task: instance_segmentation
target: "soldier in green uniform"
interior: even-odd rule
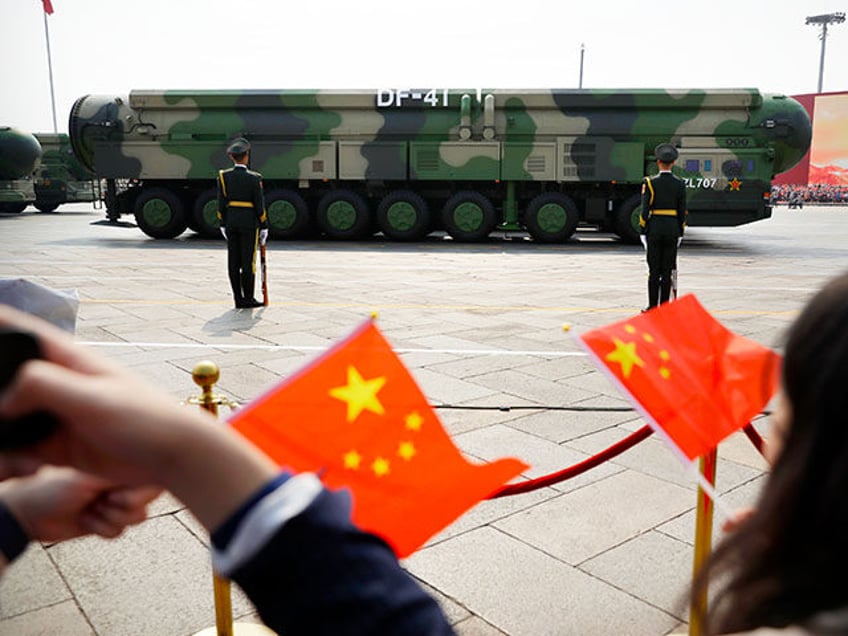
[[[687,217],[685,184],[682,179],[672,175],[672,167],[678,156],[678,151],[672,144],[664,143],[655,147],[655,155],[659,171],[657,175],[645,178],[642,188],[642,203],[640,221],[642,232],[642,241],[646,248],[649,271],[648,292],[648,310],[669,300],[672,286],[672,273],[676,268],[677,249],[683,236]]]
[[[260,174],[246,168],[249,159],[250,145],[246,139],[237,137],[227,149],[228,155],[234,164],[233,168],[219,171],[217,184],[218,214],[222,234],[227,241],[228,251],[228,271],[236,308],[250,308],[264,305],[254,297],[256,251],[258,243],[265,244],[268,233],[267,213],[265,209],[262,179]]]

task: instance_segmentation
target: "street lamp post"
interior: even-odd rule
[[[828,25],[833,24],[839,24],[845,21],[845,12],[838,12],[834,13],[813,16],[807,16],[805,24],[809,25],[811,24],[821,26],[821,31],[820,38],[822,42],[821,50],[818,85],[818,93],[822,93],[826,41],[827,35]]]

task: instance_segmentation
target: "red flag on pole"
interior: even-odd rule
[[[415,381],[372,321],[367,322],[348,337],[291,377],[231,416],[229,423],[281,465],[297,472],[315,471],[329,489],[348,488],[353,500],[352,519],[359,527],[383,537],[400,557],[408,556],[456,518],[528,467],[514,458],[477,465],[468,462],[452,442]]]
[[[51,0],[42,0],[44,12],[49,15],[53,14],[54,11]]]
[[[649,423],[690,461],[712,450],[724,438],[747,424],[768,402],[778,389],[781,357],[766,347],[733,333],[725,328],[708,313],[693,295],[686,295],[678,300],[663,304],[659,308],[583,334],[579,338],[598,363],[620,386],[646,417]]]

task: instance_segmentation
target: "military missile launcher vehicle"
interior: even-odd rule
[[[681,153],[674,171],[687,182],[690,226],[733,226],[769,218],[771,178],[795,165],[810,147],[811,125],[807,113],[795,99],[756,90],[429,90],[133,91],[128,97],[84,96],[75,101],[69,120],[70,141],[79,160],[106,182],[107,216],[116,221],[122,214],[134,214],[139,227],[152,238],[173,238],[188,228],[217,237],[216,171],[230,165],[224,151],[231,139],[244,136],[252,144],[251,167],[263,173],[271,236],[280,239],[320,234],[333,239],[358,239],[379,231],[392,240],[415,241],[434,231],[443,231],[458,241],[480,241],[496,230],[526,231],[537,241],[549,243],[567,241],[579,224],[617,233],[624,241],[638,241],[641,180],[656,169],[652,150],[661,142],[672,142]]]
[[[43,152],[37,138],[31,134],[15,128],[5,126],[0,128],[0,212],[20,213],[31,203],[35,201],[34,183],[32,177],[33,173],[38,167]]]
[[[35,207],[42,212],[53,212],[63,203],[96,201],[100,199],[99,182],[94,179],[91,171],[80,163],[73,153],[68,134],[36,133],[35,135],[42,148],[42,157],[40,167],[36,172],[34,184],[35,194]]]

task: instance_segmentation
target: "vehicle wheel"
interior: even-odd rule
[[[288,189],[274,189],[265,195],[265,200],[270,236],[275,239],[291,239],[300,237],[306,233],[310,224],[310,218],[308,206],[304,199],[298,192]]]
[[[187,227],[183,204],[179,197],[168,189],[160,187],[152,187],[143,191],[135,201],[134,212],[138,227],[147,235],[159,239],[166,239],[175,238],[185,231]]]
[[[59,203],[42,203],[36,202],[35,206],[40,212],[45,213],[50,213],[55,211],[59,207]]]
[[[641,231],[640,226],[641,204],[641,195],[637,194],[630,197],[623,201],[615,212],[614,231],[624,242],[632,244],[639,244]]]
[[[209,189],[202,192],[196,199],[193,205],[193,209],[194,229],[203,236],[209,238],[223,238],[220,232],[220,223],[218,216],[217,191],[213,189]]]
[[[400,241],[415,241],[421,239],[429,233],[431,225],[431,216],[429,207],[424,199],[414,192],[407,190],[399,190],[390,193],[381,200],[376,213],[376,222],[381,231],[390,239]]]
[[[328,237],[336,239],[358,239],[367,234],[371,228],[371,217],[367,203],[363,197],[356,193],[346,189],[330,191],[323,196],[319,203],[316,214],[316,220],[319,227]]]
[[[27,203],[19,202],[15,202],[11,203],[0,203],[0,212],[11,213],[21,213],[27,208]]]
[[[575,232],[579,219],[579,213],[576,205],[570,197],[564,194],[556,192],[546,192],[538,195],[532,199],[525,212],[524,223],[528,231],[535,240],[542,243],[558,243],[566,241]]]
[[[446,202],[442,210],[442,222],[445,230],[457,241],[472,242],[485,239],[495,227],[497,223],[497,216],[493,205],[487,197],[475,191],[459,191],[450,197]]]

